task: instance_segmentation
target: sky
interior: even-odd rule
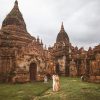
[[[57,34],[59,33],[62,21],[63,21],[65,30],[67,33],[70,39],[70,43],[74,46],[83,47],[86,49],[91,46],[92,47],[96,46],[96,45],[100,44],[100,0],[18,0],[19,4],[19,8],[24,18],[25,22],[26,23],[28,32],[33,36],[38,37],[38,36],[43,40],[44,46],[45,44],[48,46],[53,46],[53,45],[56,41]],[[2,24],[2,22],[8,13],[10,12],[14,5],[15,0],[0,0],[0,28]]]

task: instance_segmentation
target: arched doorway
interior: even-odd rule
[[[35,81],[36,79],[37,70],[37,66],[36,63],[31,63],[30,66],[29,70],[30,72],[30,81]]]
[[[60,74],[60,66],[58,62],[56,65],[56,72],[59,76]]]

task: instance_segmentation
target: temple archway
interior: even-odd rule
[[[35,63],[31,63],[30,66],[29,70],[30,74],[30,81],[35,81],[36,80],[37,68],[37,64]]]
[[[58,62],[56,65],[56,74],[60,75],[60,66]]]

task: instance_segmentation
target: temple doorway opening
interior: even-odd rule
[[[60,75],[60,66],[58,62],[56,65],[56,74]]]
[[[29,70],[30,72],[30,81],[35,81],[36,80],[37,68],[37,64],[35,63],[31,63],[30,66]]]

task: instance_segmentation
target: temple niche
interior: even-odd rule
[[[88,51],[84,50],[84,48],[73,47],[68,36],[64,28],[64,26],[62,22],[61,28],[57,36],[56,41],[52,47],[47,47],[49,48],[44,47],[42,40],[39,39],[39,37],[35,37],[30,35],[27,30],[25,22],[21,13],[19,9],[18,2],[17,0],[16,0],[13,8],[10,12],[6,17],[2,23],[2,26],[0,30],[0,82],[10,82],[17,83],[15,82],[23,83],[33,81],[31,82],[37,81],[41,81],[43,80],[45,75],[46,75],[50,78],[54,73],[65,76],[78,77],[84,76],[85,80],[91,82],[95,82],[100,83],[100,44],[94,47],[92,50],[91,46]]]
[[[72,77],[76,77],[77,75],[77,67],[74,60],[72,58],[72,61],[70,61],[70,66],[69,70],[71,78]]]

